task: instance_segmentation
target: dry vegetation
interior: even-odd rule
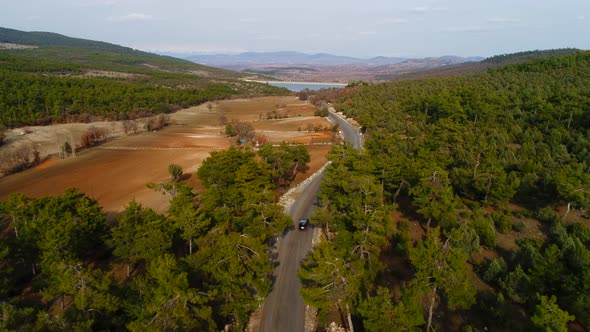
[[[146,183],[161,181],[169,177],[167,170],[169,164],[174,163],[184,168],[188,183],[198,190],[200,186],[195,176],[191,176],[211,151],[224,149],[235,143],[235,137],[230,139],[225,134],[225,123],[241,123],[248,130],[241,131],[253,140],[247,144],[253,145],[286,141],[304,143],[331,143],[334,135],[329,131],[314,132],[298,131],[298,128],[317,127],[328,128],[332,125],[325,119],[313,116],[316,107],[291,97],[267,97],[263,98],[230,100],[205,104],[164,116],[140,119],[84,124],[76,123],[42,127],[33,127],[11,130],[7,137],[5,146],[0,147],[0,155],[14,153],[9,157],[2,157],[2,168],[6,169],[5,165],[19,159],[29,167],[36,160],[31,147],[36,146],[41,163],[29,170],[0,179],[0,200],[15,192],[22,192],[35,197],[59,194],[66,188],[77,187],[98,200],[106,211],[118,211],[133,198],[147,206],[163,212],[167,207],[167,198],[146,187]],[[295,183],[300,182],[325,163],[329,145],[310,145],[309,149],[311,157],[310,171],[296,176]],[[289,118],[261,120],[259,115],[279,109],[287,114]],[[28,159],[24,156],[24,152],[12,153],[20,149],[28,152]],[[95,147],[81,151],[81,147]],[[163,129],[156,132],[152,131],[159,127]],[[164,124],[175,124],[166,128]]]

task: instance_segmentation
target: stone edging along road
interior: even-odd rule
[[[306,327],[306,308],[299,292],[301,284],[297,274],[301,262],[312,248],[312,240],[314,232],[312,220],[310,229],[303,231],[297,230],[297,223],[300,218],[308,218],[316,202],[324,170],[328,167],[329,162],[303,182],[283,195],[279,202],[293,219],[293,226],[288,228],[279,240],[277,260],[278,265],[273,273],[275,279],[273,288],[266,299],[263,308],[259,331],[303,332]],[[356,148],[362,148],[361,133],[341,115],[335,114],[334,109],[330,107],[329,118],[339,124],[340,130],[345,139]]]

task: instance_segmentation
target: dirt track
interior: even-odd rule
[[[309,133],[297,131],[297,127],[313,120],[317,124],[330,125],[325,119],[317,118],[310,120],[309,116],[313,115],[314,108],[291,97],[267,97],[250,100],[232,100],[215,103],[210,110],[205,104],[172,114],[172,120],[178,123],[159,132],[146,132],[132,136],[123,137],[79,154],[77,157],[64,160],[52,159],[32,169],[0,179],[0,200],[15,192],[22,192],[34,197],[61,194],[65,188],[76,187],[97,199],[106,211],[120,211],[133,197],[144,205],[162,212],[167,208],[169,198],[147,188],[146,183],[164,181],[169,177],[167,168],[170,163],[176,163],[182,166],[186,173],[193,174],[211,151],[224,149],[230,146],[230,141],[222,134],[223,128],[219,122],[219,112],[223,113],[228,120],[237,119],[251,122],[273,131],[273,135],[267,135],[272,142],[305,140],[312,141],[312,137],[319,137],[325,133]],[[297,177],[298,182],[323,164],[329,146],[309,146],[312,159],[309,172]],[[301,115],[301,119],[268,120],[260,120],[260,114],[282,108],[292,116]],[[194,174],[188,183],[197,185]],[[278,125],[284,120],[291,125]],[[331,137],[327,136],[323,139],[329,141]]]

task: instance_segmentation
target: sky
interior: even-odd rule
[[[292,0],[33,0],[0,0],[0,26],[27,31],[50,31],[74,37],[104,41],[152,52],[191,53],[236,53],[248,51],[297,51],[309,53],[327,53],[360,57],[388,56],[421,57],[449,55],[468,56],[486,56],[530,50],[569,47],[590,49],[590,0]]]

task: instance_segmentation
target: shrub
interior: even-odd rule
[[[545,207],[538,211],[537,216],[536,216],[539,221],[545,222],[550,224],[560,220],[560,217],[554,212],[552,208],[548,207]]]
[[[328,108],[327,107],[323,107],[321,108],[316,110],[314,113],[315,116],[327,117],[329,114]]]
[[[183,174],[183,170],[181,166],[176,164],[170,164],[168,167],[168,171],[171,176],[173,182],[177,182],[181,180]]]
[[[511,219],[508,215],[504,214],[493,214],[494,224],[497,230],[501,233],[505,234],[511,231],[512,229],[512,223]]]
[[[402,253],[407,254],[411,245],[410,226],[409,220],[402,219],[397,225],[398,230],[394,236],[397,241],[396,250]]]
[[[72,147],[68,141],[65,141],[61,148],[61,156],[62,158],[66,158],[68,154],[71,154],[73,150],[72,151]]]
[[[168,126],[172,124],[170,116],[166,114],[159,114],[158,118],[159,124],[163,127],[164,127]]]
[[[263,146],[261,145],[266,145],[269,141],[268,137],[266,135],[262,134],[256,134],[255,136],[255,140],[257,144]]]
[[[145,129],[148,131],[154,131],[160,129],[160,128],[157,123],[157,119],[154,118],[150,118],[146,123],[145,125]]]
[[[232,123],[226,124],[225,131],[226,134],[231,137],[236,137],[240,140],[250,141],[255,138],[255,134],[253,126],[249,123],[236,121],[232,121]]]
[[[232,135],[233,137],[233,125],[232,123],[229,123],[225,124],[225,134],[231,137]]]
[[[576,222],[567,226],[569,230],[567,231],[571,234],[575,234],[583,243],[590,244],[590,227],[585,226],[584,223],[580,222]]]
[[[171,124],[170,117],[169,115],[163,114],[158,115],[160,116],[150,118],[146,123],[145,127],[147,131],[156,131],[161,129]]]
[[[123,129],[125,133],[126,134],[128,134],[130,132],[137,133],[138,128],[135,120],[124,120],[122,123]]]
[[[470,257],[480,252],[481,249],[479,236],[473,225],[469,224],[463,224],[456,228],[451,231],[452,244],[463,249]]]
[[[524,232],[526,229],[526,224],[522,221],[520,220],[513,224],[513,229],[518,232]]]
[[[459,212],[459,216],[463,219],[469,219],[467,218],[471,217],[471,212],[468,210],[462,210]]]
[[[9,151],[4,152],[0,157],[0,171],[6,174],[12,174],[24,170],[33,166],[40,162],[40,153],[38,149],[29,143],[28,145],[21,145],[16,148]]]
[[[218,117],[218,124],[221,125],[226,125],[227,123],[227,118],[224,114],[220,114]]]
[[[82,148],[88,148],[100,143],[106,140],[106,129],[99,128],[92,126],[87,131],[83,133],[80,139],[80,144]]]
[[[75,122],[87,123],[90,123],[92,120],[92,118],[90,114],[86,113],[83,113],[79,115],[77,120],[79,120]]]
[[[493,221],[486,217],[485,216],[477,215],[474,220],[472,224],[478,235],[482,244],[493,248],[496,244],[496,237],[494,225]]]
[[[308,100],[310,92],[308,89],[306,89],[299,91],[297,94],[298,98],[302,101],[304,101]]]
[[[499,280],[499,284],[502,290],[507,294],[509,298],[518,303],[524,303],[525,297],[521,295],[527,287],[530,281],[529,277],[522,268],[519,263],[514,270],[506,275],[506,277]]]
[[[488,282],[496,281],[507,272],[507,265],[503,258],[502,257],[494,259],[492,262],[491,261],[483,275],[483,279]]]

